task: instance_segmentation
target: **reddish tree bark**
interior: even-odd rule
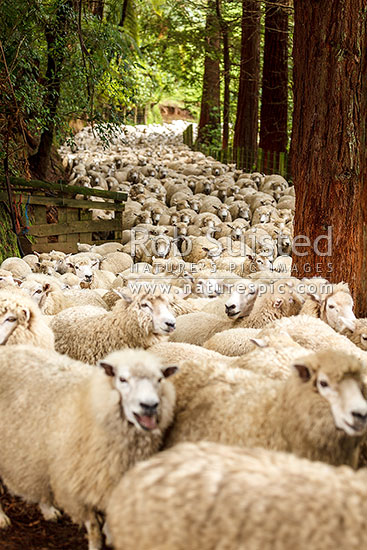
[[[332,227],[332,247],[330,256],[319,256],[312,247],[298,248],[307,255],[301,257],[293,254],[297,276],[323,275],[333,282],[344,280],[349,283],[354,296],[357,315],[367,316],[367,287],[366,283],[367,265],[367,166],[366,143],[367,93],[366,79],[367,69],[367,13],[365,0],[330,0],[324,3],[317,0],[295,0],[294,65],[294,109],[291,151],[293,175],[296,193],[295,235],[306,235],[313,243],[318,236],[327,234],[327,228]],[[326,252],[325,240],[320,250]]]
[[[262,88],[260,130],[260,148],[266,151],[279,152],[286,151],[287,147],[288,76],[288,0],[266,1],[264,58]]]
[[[240,78],[236,118],[233,147],[242,147],[255,152],[257,148],[258,120],[259,84],[260,56],[259,58],[260,46],[260,4],[259,0],[243,0],[242,5],[242,29]]]
[[[205,36],[205,58],[204,65],[203,86],[201,102],[200,118],[198,128],[198,135],[197,142],[202,143],[211,144],[214,140],[220,136],[220,63],[218,53],[220,46],[220,32],[218,19],[216,11],[216,0],[209,0],[207,10]]]

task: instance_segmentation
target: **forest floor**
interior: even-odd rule
[[[0,530],[0,550],[87,550],[87,544],[85,532],[72,523],[64,517],[56,523],[45,521],[36,506],[26,504],[19,499],[11,497],[7,494],[1,496],[0,501],[5,512],[12,521],[12,526],[4,530]]]

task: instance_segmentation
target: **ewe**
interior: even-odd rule
[[[0,475],[11,492],[29,501],[39,504],[47,519],[56,519],[57,513],[53,506],[63,509],[75,522],[84,524],[88,532],[89,550],[101,550],[102,542],[96,511],[104,512],[111,492],[126,471],[138,461],[143,460],[158,451],[164,432],[172,421],[175,401],[175,393],[172,384],[164,379],[177,371],[176,367],[163,367],[158,359],[144,350],[123,350],[110,354],[96,367],[88,366],[53,352],[26,346],[7,346],[0,351],[0,368],[1,386],[0,413],[2,420],[0,428],[1,440],[10,443],[2,446],[0,457]],[[0,519],[3,527],[10,522],[2,512]]]
[[[165,549],[174,550],[232,550],[236,549],[257,550],[332,550],[338,549],[359,550],[366,547],[367,535],[367,470],[356,472],[346,467],[339,468],[298,458],[293,455],[261,449],[243,449],[204,442],[196,445],[188,443],[179,445],[137,465],[125,475],[112,494],[107,509],[107,522],[115,550],[161,550]]]
[[[345,328],[353,330],[356,318],[353,312],[353,301],[347,283],[339,283],[335,285],[330,293],[319,293],[311,294],[304,304],[301,310],[301,314],[305,314],[320,318],[338,332],[342,332]]]
[[[111,311],[86,316],[83,307],[67,309],[61,312],[51,320],[50,325],[55,334],[55,349],[61,353],[67,353],[70,357],[94,364],[109,352],[126,347],[136,348],[140,347],[145,349],[165,339],[175,328],[175,319],[169,308],[169,302],[168,297],[162,294],[139,293],[132,298],[127,296],[117,302]]]
[[[28,295],[16,287],[11,286],[0,289],[0,345],[29,344],[45,348],[54,349],[54,336],[39,308]]]
[[[356,467],[358,463],[360,448],[367,429],[366,383],[362,363],[354,356],[330,350],[312,354],[297,360],[293,366],[293,373],[285,380],[274,380],[244,370],[237,374],[238,368],[217,373],[209,360],[204,366],[193,363],[181,364],[179,374],[174,381],[176,387],[178,403],[185,403],[184,407],[176,411],[175,421],[165,444],[170,447],[178,442],[207,440],[231,445],[260,446],[276,450],[288,451],[313,460],[321,460],[335,465],[344,464]],[[195,387],[195,377],[203,378],[201,383]],[[205,369],[213,372],[205,378]]]

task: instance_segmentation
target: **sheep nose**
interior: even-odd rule
[[[367,414],[361,414],[361,413],[356,411],[352,411],[352,415],[358,422],[362,423],[366,423],[367,421]]]
[[[151,403],[150,404],[140,402],[142,403],[139,403],[141,408],[143,409],[145,415],[148,416],[153,416],[157,413],[157,409],[159,402]]]
[[[92,280],[92,275],[85,275],[85,279],[88,283],[89,282]]]
[[[175,330],[176,326],[176,322],[174,321],[166,321],[165,324],[166,328],[166,332],[169,333],[173,332]]]
[[[226,303],[225,305],[225,310],[226,314],[227,314],[232,311],[235,307],[235,305],[233,304],[229,306]]]

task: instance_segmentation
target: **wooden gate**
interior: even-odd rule
[[[10,178],[13,194],[15,209],[22,234],[31,236],[32,249],[38,252],[48,252],[53,249],[57,249],[66,253],[77,251],[77,243],[99,244],[111,241],[120,241],[122,236],[122,217],[127,194],[90,188],[71,186],[34,180],[28,181],[21,178]],[[114,211],[114,219],[108,220],[92,220],[92,209]],[[8,202],[8,197],[5,187],[5,178],[0,177],[0,201]],[[92,196],[115,201],[113,202],[95,201],[87,200]],[[74,199],[74,195],[83,195],[85,199]]]

